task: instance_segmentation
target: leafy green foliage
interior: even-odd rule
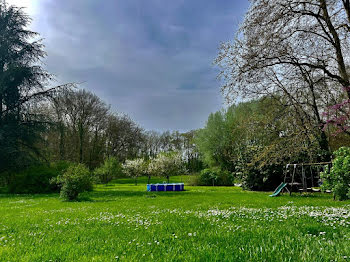
[[[51,165],[35,165],[28,168],[20,172],[10,174],[8,188],[9,193],[23,193],[27,194],[40,193],[47,193],[58,192],[59,188],[51,183],[50,184],[50,180],[64,173],[70,164],[68,162],[60,161],[60,162],[49,164]]]
[[[232,173],[228,171],[222,170],[218,167],[214,167],[212,168],[208,168],[201,171],[199,177],[199,185],[206,186],[211,186],[209,185],[216,186],[232,186],[234,183],[234,177]]]
[[[60,195],[63,199],[71,201],[72,200],[77,200],[79,193],[92,190],[92,178],[88,169],[85,165],[81,164],[77,164],[75,165],[71,165],[66,171],[63,175],[60,175],[56,178],[51,181],[57,184],[60,188]]]
[[[326,170],[322,173],[323,183],[322,187],[325,189],[332,190],[335,197],[337,197],[341,200],[345,200],[350,198],[350,147],[342,147],[334,152],[335,158],[332,166],[330,169],[327,165]]]
[[[288,163],[297,162],[309,162],[321,160],[322,155],[319,149],[316,137],[304,136],[305,132],[300,132],[295,129],[295,120],[293,117],[293,112],[289,111],[273,98],[265,97],[260,99],[238,104],[230,107],[225,111],[220,111],[210,115],[205,128],[199,131],[196,140],[199,152],[203,157],[204,162],[210,167],[214,167],[218,166],[223,170],[227,170],[233,173],[235,177],[243,183],[244,188],[252,190],[271,190],[281,183],[283,176],[283,166]]]
[[[122,173],[122,169],[121,165],[115,157],[110,157],[104,161],[103,165],[95,169],[94,173],[96,181],[97,182],[106,184],[112,180],[113,179],[117,177]]]

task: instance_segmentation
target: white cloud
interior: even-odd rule
[[[31,16],[35,15],[37,12],[40,0],[7,0],[6,2],[10,5],[14,5],[18,7],[24,7],[27,14]]]

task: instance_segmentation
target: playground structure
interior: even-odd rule
[[[322,183],[320,177],[320,173],[325,170],[325,166],[328,166],[332,164],[331,162],[321,162],[317,163],[309,163],[291,164],[287,164],[284,175],[284,181],[279,185],[271,196],[274,197],[280,195],[284,190],[288,191],[291,195],[293,191],[302,193],[303,192],[320,192],[320,189],[314,187],[319,187]]]

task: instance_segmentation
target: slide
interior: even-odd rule
[[[283,181],[276,189],[272,195],[269,196],[271,197],[275,197],[279,195],[284,187],[288,184],[287,183],[283,183]]]

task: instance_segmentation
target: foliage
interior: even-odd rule
[[[169,183],[169,180],[172,175],[173,176],[180,175],[187,172],[184,165],[181,154],[177,152],[173,152],[169,153],[165,153],[159,154],[156,158],[152,159],[148,167],[148,173],[152,175],[153,176],[158,176],[166,178]]]
[[[208,168],[201,171],[199,177],[199,185],[206,186],[211,186],[209,185],[216,186],[232,186],[234,183],[234,178],[233,174],[228,171],[221,170],[220,167],[215,167],[211,168]]]
[[[334,197],[338,197],[340,201],[341,200],[345,200],[350,198],[350,147],[342,147],[334,152],[335,158],[332,163],[332,167],[330,168],[326,165],[326,170],[322,173],[322,177],[324,181],[322,186],[324,190],[327,189],[333,191]]]
[[[292,112],[280,105],[278,101],[273,98],[268,97],[264,97],[260,99],[242,103],[230,107],[225,111],[220,111],[209,116],[206,127],[198,132],[196,139],[197,147],[205,162],[209,167],[213,167],[217,166],[221,169],[230,171],[238,179],[240,179],[246,189],[255,190],[270,190],[276,187],[280,183],[283,178],[283,174],[282,169],[285,164],[296,161],[301,162],[318,161],[322,156],[322,152],[319,148],[317,138],[298,131]]]
[[[122,172],[120,163],[118,161],[115,157],[110,157],[104,161],[103,165],[95,169],[94,174],[97,181],[98,182],[106,184],[116,177],[120,176],[121,172]]]
[[[212,166],[219,165],[224,166],[228,166],[230,161],[229,155],[227,155],[228,149],[230,146],[230,135],[229,126],[231,121],[230,115],[218,110],[218,112],[209,115],[205,128],[200,130],[197,135],[196,139],[196,143],[200,153],[201,153],[204,161],[207,165]]]
[[[348,135],[350,135],[349,117],[350,117],[350,99],[347,99],[337,104],[330,106],[328,106],[326,111],[322,115],[326,117],[326,122],[323,128],[325,131],[330,125],[334,131],[332,134],[334,136],[344,133]],[[345,89],[350,90],[350,86]]]
[[[62,161],[59,162],[50,164],[51,165],[37,164],[32,166],[20,172],[10,174],[8,188],[9,193],[23,193],[27,194],[40,193],[48,193],[57,192],[60,190],[57,186],[50,183],[50,180],[64,173],[67,168],[69,167],[70,163]]]
[[[272,165],[265,165],[262,167],[255,165],[248,165],[244,170],[241,178],[242,184],[242,188],[255,191],[273,191],[280,183],[283,179],[283,165],[270,164]]]
[[[38,33],[27,30],[31,20],[21,9],[13,6],[8,6],[5,1],[0,1],[0,82],[0,172],[5,171],[11,171],[15,170],[19,167],[25,167],[40,155],[39,151],[35,144],[40,140],[43,131],[47,128],[46,121],[46,116],[36,111],[36,105],[40,104],[54,89],[46,89],[45,85],[51,77],[40,65],[40,60],[46,56],[41,41],[35,41],[34,38],[38,37]]]
[[[131,177],[135,179],[135,185],[137,185],[137,178],[146,174],[147,166],[147,162],[142,158],[137,158],[139,159],[130,160],[126,160],[124,164],[123,165],[123,169],[127,176]]]
[[[57,176],[57,178],[51,180],[53,184],[57,184],[60,188],[60,195],[63,199],[71,201],[77,199],[79,194],[83,192],[92,190],[92,178],[90,172],[87,167],[83,164],[77,164],[69,166],[69,167],[64,174]]]

